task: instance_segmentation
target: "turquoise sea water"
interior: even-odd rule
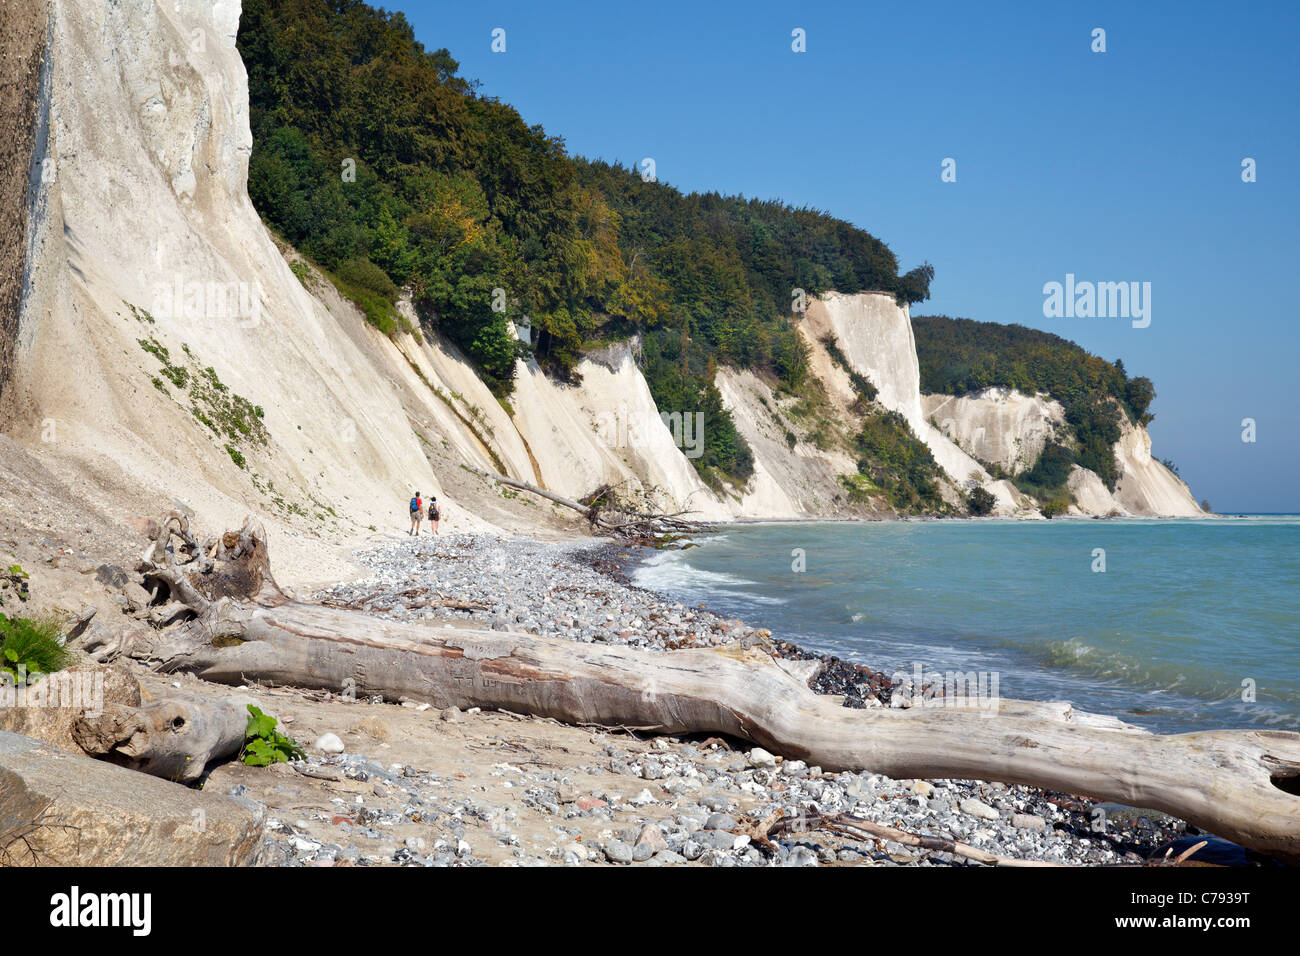
[[[774,635],[886,671],[996,671],[1002,698],[1066,700],[1085,710],[1112,714],[1163,733],[1231,726],[1300,730],[1300,516],[1263,516],[1204,520],[951,521],[740,525],[699,539],[699,547],[654,554],[635,571],[635,583],[772,630]],[[801,549],[807,570],[793,571]]]

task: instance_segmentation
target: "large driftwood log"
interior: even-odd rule
[[[657,653],[504,632],[439,628],[381,620],[361,613],[288,600],[271,577],[264,531],[249,520],[240,532],[224,535],[222,546],[199,551],[192,538],[173,549],[154,547],[157,560],[145,574],[167,592],[158,599],[182,601],[196,616],[131,652],[218,683],[257,681],[451,706],[497,708],[567,721],[668,733],[726,733],[830,770],[867,770],[898,778],[959,778],[1034,785],[1166,812],[1253,849],[1300,864],[1300,734],[1269,731],[1218,731],[1159,736],[1112,718],[1077,712],[1066,704],[1000,700],[993,708],[922,706],[905,709],[849,709],[808,689],[759,648],[696,649]]]
[[[237,702],[195,697],[172,697],[142,706],[110,705],[98,716],[83,715],[73,723],[72,736],[85,753],[149,774],[184,783],[190,783],[200,778],[209,762],[236,755],[243,745],[249,714],[244,705]]]

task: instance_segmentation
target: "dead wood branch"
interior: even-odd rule
[[[623,537],[640,539],[702,532],[707,526],[684,517],[694,512],[686,510],[669,513],[643,510],[619,497],[615,488],[607,484],[601,486],[581,500],[576,500],[559,495],[527,482],[474,468],[475,473],[507,486],[525,491],[574,510],[583,515],[592,527]]]
[[[932,852],[943,852],[987,865],[1021,867],[1054,867],[1064,865],[1045,861],[1019,860],[992,854],[951,838],[910,833],[896,828],[874,823],[846,813],[822,814],[815,812],[805,812],[796,816],[779,819],[768,827],[767,833],[804,832],[820,829],[859,841],[876,841],[883,840]],[[765,819],[759,826],[767,824]]]

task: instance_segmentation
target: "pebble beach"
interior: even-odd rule
[[[268,833],[276,861],[284,865],[628,865],[794,866],[847,865],[919,866],[980,865],[945,851],[790,828],[764,846],[736,830],[763,818],[842,813],[921,836],[955,840],[987,853],[1016,860],[1078,865],[1143,864],[1207,839],[1226,862],[1245,862],[1241,850],[1166,815],[1023,786],[955,780],[897,780],[870,773],[831,773],[735,740],[656,737],[602,730],[565,728],[583,739],[569,762],[502,759],[488,770],[492,784],[407,763],[386,762],[381,749],[344,745],[335,735],[321,736],[295,774],[352,785],[356,798],[335,797],[336,808],[292,816],[271,811]],[[865,665],[823,655],[699,606],[690,607],[630,585],[624,572],[636,553],[607,542],[541,542],[527,538],[461,534],[419,538],[373,547],[357,556],[368,576],[318,592],[314,599],[401,620],[514,630],[583,642],[603,642],[665,653],[681,647],[763,642],[774,654],[819,662],[812,690],[841,695],[846,706],[894,706],[889,679]],[[478,721],[547,722],[519,715],[441,712],[413,702],[371,700],[355,705],[379,715],[401,707],[430,722],[430,734],[452,729],[463,736]],[[255,797],[237,783],[236,795]]]

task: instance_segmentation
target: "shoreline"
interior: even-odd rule
[[[1255,542],[1287,548],[1300,515],[1235,518],[1209,526],[1200,519],[1118,519],[1103,527],[1068,518],[1057,529],[1025,528],[1012,519],[972,519],[992,524],[852,525],[833,524],[720,527],[668,548],[642,552],[626,569],[639,585],[743,617],[755,626],[789,632],[814,651],[837,655],[892,674],[940,671],[989,673],[1000,679],[1001,697],[1070,703],[1076,710],[1114,717],[1156,734],[1300,729],[1300,712],[1290,691],[1298,677],[1291,661],[1281,661],[1268,694],[1247,700],[1233,678],[1245,648],[1271,655],[1270,624],[1283,621],[1291,601],[1283,588],[1270,612],[1243,610],[1233,618],[1236,652],[1217,637],[1241,589],[1222,585],[1219,576],[1196,577],[1198,605],[1168,609],[1184,576],[1180,559],[1207,544],[1241,552]],[[1234,560],[1239,577],[1263,571],[1257,566]],[[1072,572],[1082,570],[1084,600],[1069,591],[1080,580]],[[1105,573],[1105,551],[1111,551],[1112,575]],[[892,549],[904,551],[907,561],[893,561]],[[1001,555],[985,569],[983,555]]]
[[[1161,522],[1231,520],[1262,518],[1300,517],[1290,513],[1237,513],[1225,514],[1215,513],[1191,516],[1169,515],[1112,515],[1065,514],[1052,518],[1028,515],[900,515],[865,517],[860,516],[742,517],[701,522],[705,530],[742,525],[827,524],[854,524],[944,522],[1031,523],[1053,522],[1057,523],[1102,521],[1109,522]]]
[[[653,823],[670,836],[662,863],[701,862],[719,866],[790,865],[790,853],[800,862],[905,865],[966,864],[944,852],[915,852],[887,842],[864,854],[816,831],[784,845],[784,856],[770,856],[727,831],[705,826],[713,815],[743,810],[737,802],[756,804],[750,813],[848,812],[911,832],[956,839],[1013,859],[1089,865],[1140,864],[1172,845],[1174,855],[1202,839],[1199,829],[1166,815],[1020,785],[942,780],[892,780],[877,774],[824,774],[797,761],[782,761],[743,741],[695,740],[667,737],[636,740],[657,755],[649,761],[610,754],[609,769],[635,787],[649,780],[679,784],[666,808],[675,811],[673,821]],[[372,573],[358,580],[321,589],[316,599],[363,608],[377,615],[449,626],[490,627],[664,652],[680,647],[762,642],[778,657],[816,662],[810,686],[817,693],[846,696],[845,706],[890,706],[891,685],[883,673],[799,646],[702,606],[691,607],[630,583],[628,572],[646,547],[598,539],[554,541],[478,532],[387,542],[355,554],[354,561]],[[1209,837],[1211,845],[1196,858],[1239,865],[1260,861],[1235,845]],[[699,780],[719,784],[715,811],[691,798]],[[597,862],[637,862],[618,845],[597,855]],[[623,808],[636,824],[619,832],[652,825],[632,804]],[[562,810],[570,818],[591,814],[575,802]],[[613,842],[636,848],[636,842],[620,838]],[[593,795],[606,812],[611,803]],[[810,854],[796,846],[812,842]]]

